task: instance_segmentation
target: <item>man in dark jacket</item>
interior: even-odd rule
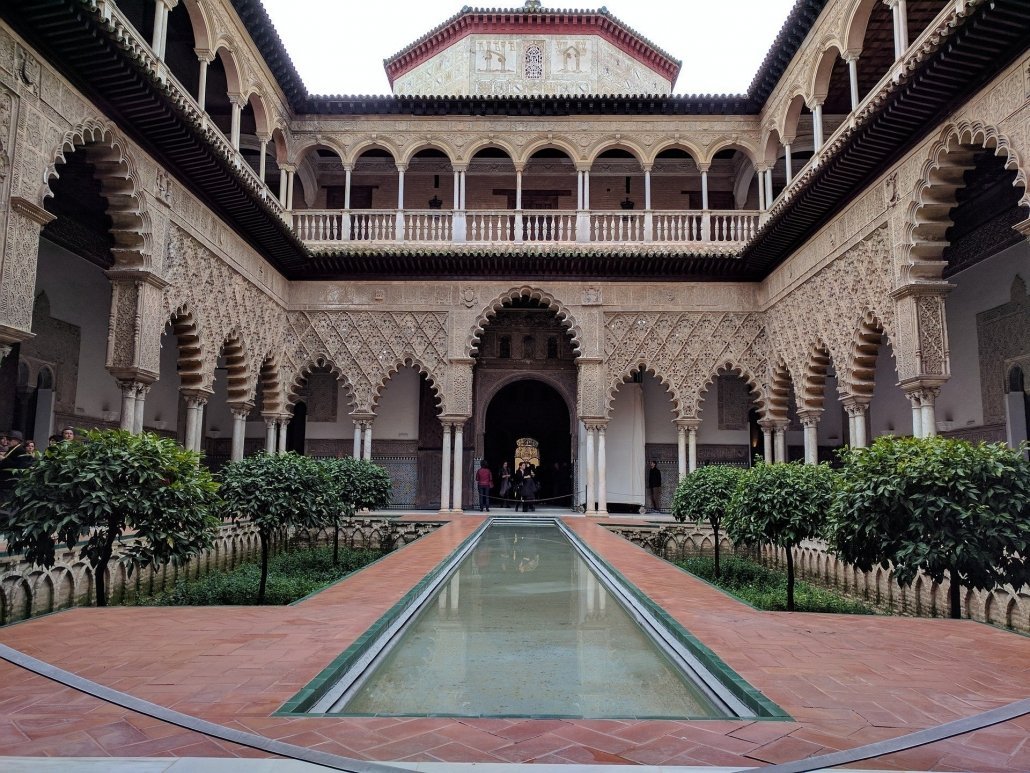
[[[12,493],[17,481],[15,470],[25,469],[32,465],[34,458],[25,448],[23,435],[20,431],[15,430],[8,432],[8,448],[0,462],[0,505],[6,502]]]
[[[660,471],[657,466],[656,461],[652,460],[648,471],[648,485],[652,507],[652,511],[659,512],[660,510],[662,482]]]

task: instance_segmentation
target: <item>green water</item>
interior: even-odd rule
[[[518,525],[493,523],[453,576],[440,589],[345,707],[333,706],[332,713],[368,715],[556,716],[606,718],[727,716],[677,669],[606,590],[560,530],[554,525]]]

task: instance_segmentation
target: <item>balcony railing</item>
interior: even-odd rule
[[[754,237],[763,213],[751,210],[701,211],[601,211],[579,212],[572,210],[470,210],[463,212],[444,210],[363,210],[295,210],[292,214],[294,230],[301,240],[321,247],[352,242],[369,243],[446,244],[554,244],[558,243],[683,245],[690,244],[742,244]]]

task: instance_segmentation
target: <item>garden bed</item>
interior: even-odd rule
[[[380,551],[339,548],[339,564],[333,565],[331,547],[318,547],[284,552],[270,558],[265,604],[274,605],[285,605],[303,598],[378,560],[384,553]],[[179,582],[174,588],[140,600],[137,604],[147,606],[193,606],[248,605],[256,604],[260,575],[260,563],[252,561],[228,572],[216,571],[198,579]]]
[[[721,576],[716,580],[714,570],[714,559],[709,557],[693,557],[673,561],[677,566],[727,592],[745,602],[761,610],[776,611],[786,611],[786,572],[770,569],[752,561],[738,556],[721,557],[720,564]],[[827,590],[801,581],[795,581],[795,611],[852,614],[876,614],[875,609]]]

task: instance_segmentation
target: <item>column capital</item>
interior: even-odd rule
[[[231,93],[227,95],[229,101],[232,106],[242,109],[247,105],[247,101],[242,94],[237,93],[235,94]]]
[[[847,396],[842,398],[841,402],[845,410],[849,416],[861,416],[865,414],[871,401],[870,397],[860,396]]]
[[[233,416],[241,415],[244,419],[250,414],[254,407],[254,403],[250,402],[229,402],[228,406]]]
[[[215,56],[215,52],[209,49],[195,48],[194,50],[197,57],[200,62],[206,64],[210,64],[213,60]]]
[[[202,406],[206,405],[213,392],[209,390],[197,388],[185,388],[180,390],[180,394],[185,398],[187,405],[192,407],[197,406]]]
[[[679,418],[674,420],[674,424],[681,430],[698,429],[701,424],[701,419],[697,418]]]
[[[292,172],[296,172],[297,164],[288,162],[284,162],[278,165],[280,170],[288,173]]]
[[[704,173],[708,172],[711,166],[711,162],[706,162],[704,163],[700,162],[696,162],[696,165],[700,172]]]
[[[583,418],[582,420],[585,427],[588,431],[595,431],[599,430],[602,431],[606,430],[609,422],[607,419],[597,418]]]
[[[918,281],[905,284],[888,293],[889,297],[896,301],[910,297],[917,297],[935,295],[946,295],[957,286],[945,281]]]
[[[396,170],[400,173],[404,173],[408,168],[408,164],[404,163],[396,163],[395,166]]]
[[[174,9],[178,4],[180,0],[157,0],[157,4],[163,5],[170,11]]]
[[[902,382],[900,385],[903,391],[910,401],[917,402],[921,405],[933,405],[936,397],[939,395],[941,386],[943,382],[932,381],[926,380],[919,379],[909,382]]]
[[[467,172],[468,168],[468,163],[452,163],[452,172]]]
[[[641,168],[642,172],[646,173],[650,173],[652,171],[653,165],[652,163],[642,163]]]
[[[579,161],[574,164],[577,172],[590,172],[592,163],[588,161]]]
[[[279,419],[278,414],[271,414],[262,412],[261,416],[265,423],[268,428],[274,427],[278,423]]]
[[[861,50],[846,50],[841,56],[844,61],[849,64],[853,62],[857,62],[859,59],[861,54]]]
[[[823,409],[803,409],[796,412],[803,426],[808,427],[817,425],[823,412]]]
[[[769,170],[769,165],[764,163],[760,163],[755,165],[755,171],[759,173],[763,173]]]
[[[518,162],[513,164],[514,168],[517,173],[524,173],[526,166],[526,162]]]

